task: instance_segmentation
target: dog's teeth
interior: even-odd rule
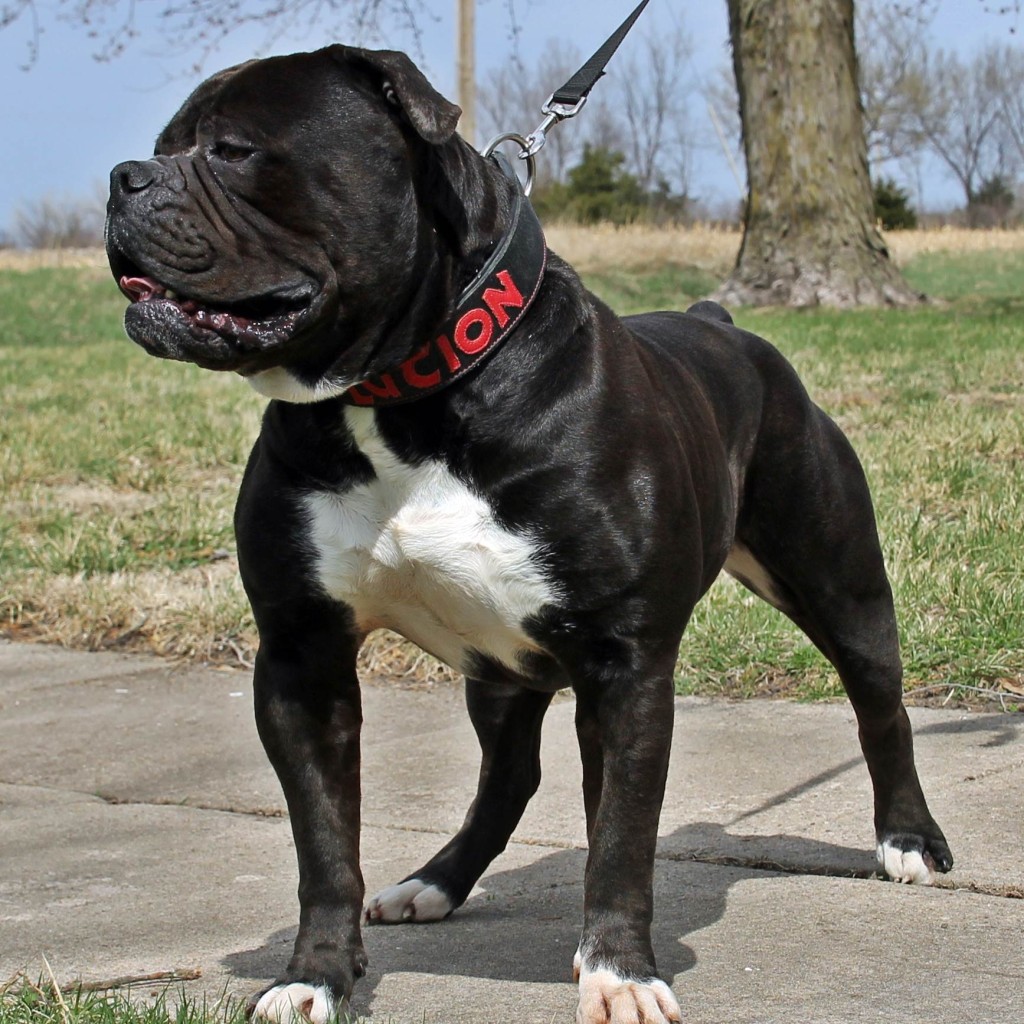
[[[170,289],[166,289],[164,293],[165,297],[170,300],[178,300],[178,294],[174,290]]]

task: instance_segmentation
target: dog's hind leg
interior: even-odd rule
[[[508,684],[466,680],[466,702],[481,748],[482,758],[477,794],[458,833],[426,864],[399,883],[384,890],[369,900],[364,915],[368,922],[397,923],[405,921],[432,921],[444,918],[464,902],[472,888],[492,860],[503,851],[540,781],[540,742],[542,721],[553,695]]]
[[[841,431],[820,410],[808,405],[795,444],[791,425],[785,436],[765,439],[771,462],[754,460],[747,477],[736,542],[724,568],[798,624],[836,668],[857,714],[860,740],[873,784],[878,858],[888,876],[903,882],[931,882],[935,871],[949,871],[953,862],[946,840],[929,812],[915,768],[911,727],[902,699],[902,669],[892,594],[884,567],[870,496],[861,466]]]

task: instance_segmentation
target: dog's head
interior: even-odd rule
[[[321,387],[331,374],[335,391],[360,379],[388,343],[388,333],[419,294],[438,257],[437,183],[424,182],[425,152],[465,146],[454,134],[460,110],[437,93],[405,54],[334,46],[316,52],[254,61],[218,73],[197,88],[160,135],[153,159],[122,163],[112,171],[106,235],[111,271],[131,303],[124,320],[129,336],[153,354],[256,377],[285,369],[309,388]],[[448,295],[427,302],[442,307]]]

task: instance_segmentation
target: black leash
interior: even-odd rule
[[[555,112],[546,108],[566,107],[571,109],[583,104],[595,84],[605,73],[604,69],[628,32],[647,5],[650,0],[643,0],[604,44],[575,73],[570,79],[552,94],[542,111],[549,115]]]
[[[528,196],[532,186],[535,165],[534,158],[546,142],[546,134],[560,122],[575,116],[582,110],[593,87],[604,74],[605,68],[621,43],[650,0],[642,0],[639,4],[611,36],[605,42],[562,86],[555,90],[541,108],[545,118],[535,131],[525,138],[517,133],[505,133],[492,140],[483,150],[483,155],[489,156],[501,142],[512,141],[520,146],[519,158],[527,161],[528,169],[525,192]]]

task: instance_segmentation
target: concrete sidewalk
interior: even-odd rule
[[[870,789],[849,707],[680,700],[657,870],[655,942],[661,972],[673,982],[687,1022],[905,1022],[1019,1024],[1024,1018],[1024,717],[912,709],[922,783],[958,861],[944,888],[903,887],[864,877],[874,869]],[[0,980],[21,968],[39,976],[44,953],[59,980],[94,981],[196,966],[203,972],[188,991],[245,995],[272,978],[288,957],[297,918],[295,858],[282,799],[255,733],[248,673],[177,667],[151,659],[0,643]],[[366,928],[370,967],[353,1000],[355,1011],[394,1024],[572,1021],[576,996],[569,976],[580,925],[585,835],[571,700],[555,703],[545,726],[543,783],[510,847],[465,906],[441,925]],[[369,893],[406,875],[458,827],[474,789],[478,749],[456,688],[417,691],[372,684],[365,689],[363,868]]]

